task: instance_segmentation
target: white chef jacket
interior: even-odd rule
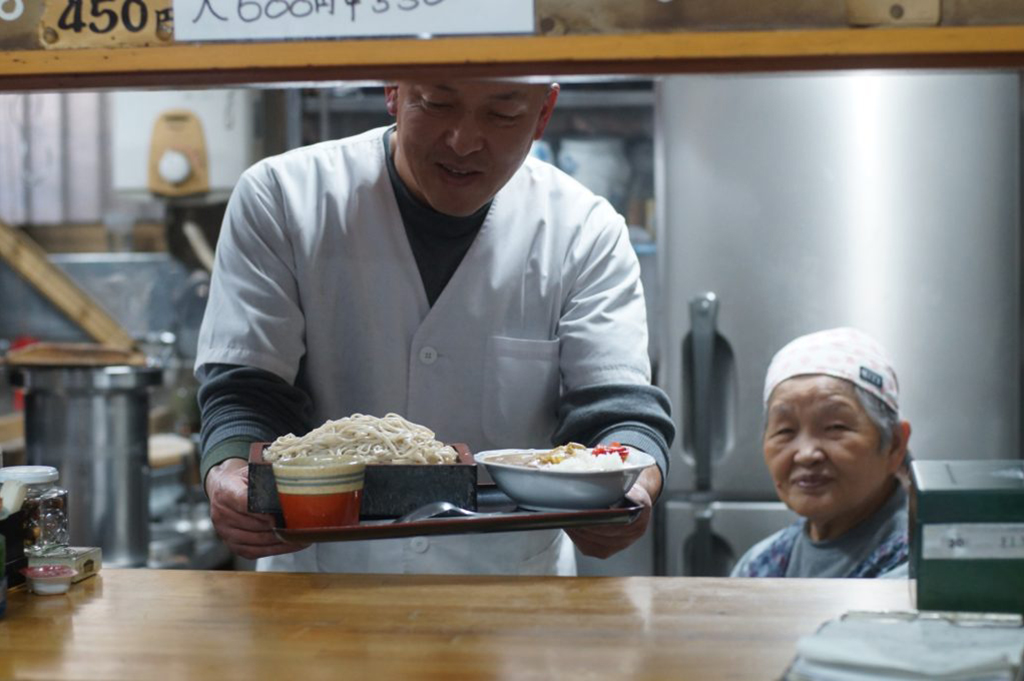
[[[638,263],[623,220],[609,204],[554,167],[530,157],[497,194],[473,244],[435,304],[429,304],[388,176],[381,129],[303,148],[261,161],[243,174],[229,202],[217,248],[210,297],[199,337],[197,362],[245,365],[267,370],[306,390],[312,398],[315,424],[357,413],[381,416],[391,411],[434,430],[441,441],[467,443],[473,452],[508,447],[548,447],[557,422],[558,396],[566,391],[604,383],[650,383],[645,310]],[[572,543],[559,530],[318,544],[296,554],[261,560],[260,568],[349,572],[404,572],[574,574]]]

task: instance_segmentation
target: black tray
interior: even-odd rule
[[[362,522],[357,525],[311,529],[298,529],[276,528],[275,533],[283,540],[300,543],[337,542],[436,535],[503,532],[548,529],[561,529],[595,525],[628,524],[639,516],[644,507],[625,500],[614,506],[602,509],[553,511],[537,512],[519,508],[506,496],[494,490],[481,490],[479,497],[479,511],[497,514],[492,516],[436,518],[402,523],[392,521],[374,522]]]

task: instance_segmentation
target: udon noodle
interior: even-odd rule
[[[454,450],[435,439],[434,432],[423,426],[413,423],[394,413],[390,413],[382,418],[359,414],[327,422],[301,437],[291,434],[280,437],[265,450],[263,458],[268,462],[312,455],[351,455],[366,463],[381,464],[448,464],[456,462],[457,456]]]

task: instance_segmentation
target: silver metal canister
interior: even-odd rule
[[[161,369],[153,367],[123,366],[76,367],[20,366],[11,368],[11,384],[25,388],[25,435],[28,464],[55,466],[61,471],[62,484],[69,492],[70,545],[102,547],[105,565],[117,567],[146,566],[149,538],[149,494],[148,435],[149,389],[161,383]]]

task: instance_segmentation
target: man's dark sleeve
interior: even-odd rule
[[[196,372],[201,384],[197,394],[201,415],[201,478],[204,482],[209,469],[230,458],[248,459],[249,444],[255,442],[269,442],[288,433],[305,434],[310,428],[312,405],[309,395],[270,372],[250,367],[220,364],[205,364]]]
[[[559,408],[559,424],[553,437],[554,444],[563,444],[570,441],[592,446],[602,443],[618,442],[646,452],[656,459],[664,481],[667,477],[669,465],[669,449],[675,433],[668,397],[661,389],[649,385],[613,384],[584,388],[568,392],[561,400]]]

